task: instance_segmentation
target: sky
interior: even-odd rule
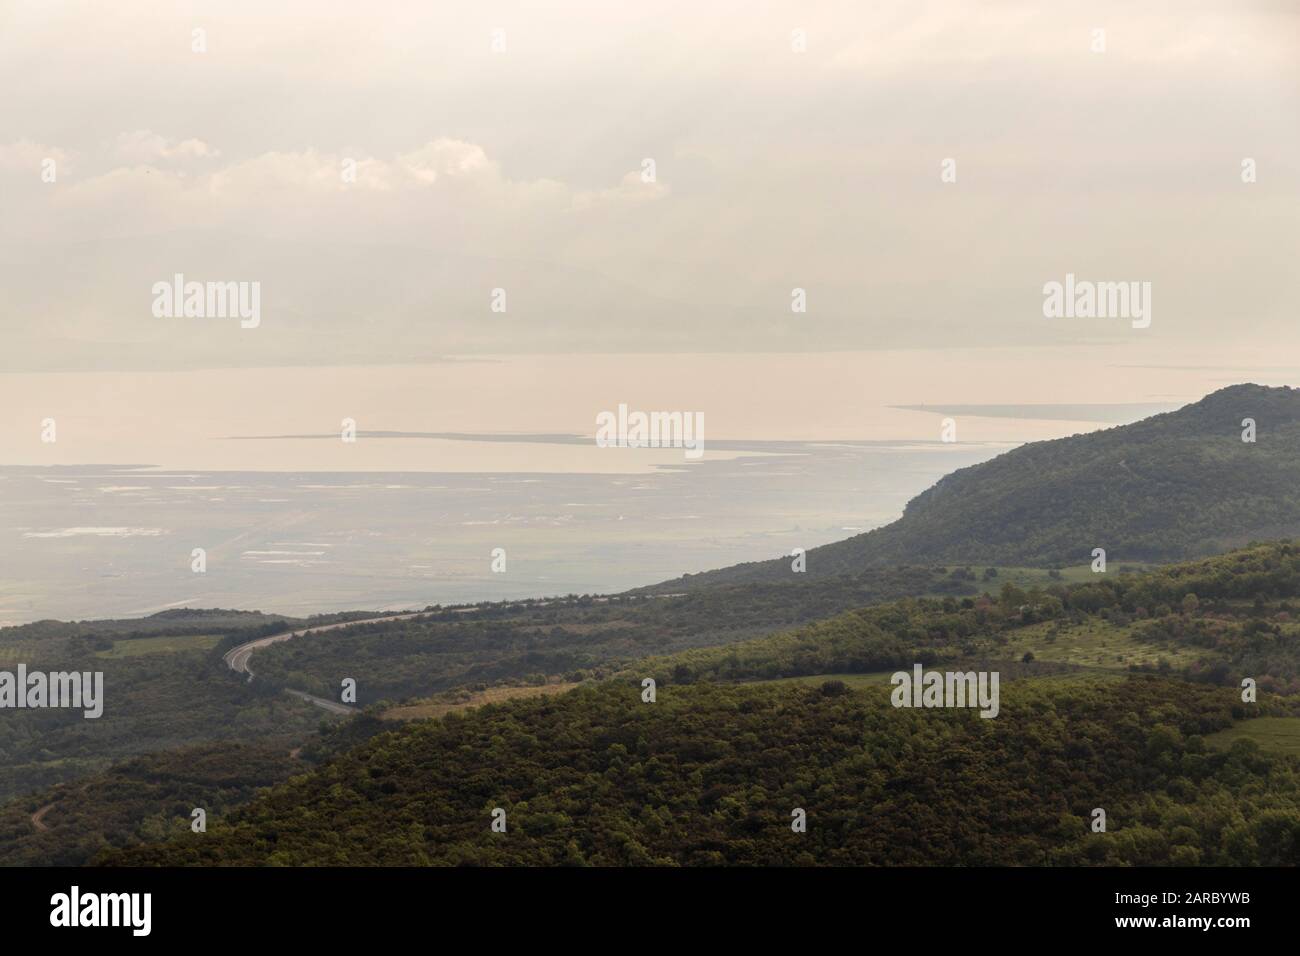
[[[330,431],[354,408],[365,429],[590,431],[594,414],[623,400],[710,412],[716,438],[930,437],[933,417],[881,411],[895,404],[1187,401],[1230,381],[1295,382],[1300,276],[1300,6],[1287,2],[586,3],[27,3],[0,1],[0,379],[7,413],[0,424],[8,464],[55,460],[293,465],[294,455],[210,454],[229,435]],[[1043,285],[1066,278],[1151,284],[1149,328],[1118,318],[1045,318]],[[259,321],[155,315],[155,283],[186,280],[259,284]],[[56,411],[86,439],[81,448],[39,449],[36,421]],[[1008,432],[985,419],[972,433],[994,439],[1048,437],[1040,427]]]
[[[840,539],[888,521],[939,476],[1017,445],[1130,422],[1240,381],[1300,385],[1300,7],[1290,0],[774,2],[296,2],[0,2],[0,620],[138,613],[189,604],[303,611],[618,589]],[[596,418],[621,406],[700,417],[704,460],[686,460],[681,449],[597,448]],[[495,574],[485,562],[494,547],[509,548],[511,574]],[[193,547],[210,548],[212,573],[192,574]],[[1069,309],[1048,308],[1051,284],[1071,288]]]

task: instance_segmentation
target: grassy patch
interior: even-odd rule
[[[111,649],[97,652],[96,656],[102,658],[119,658],[168,653],[189,650],[206,650],[212,648],[222,639],[220,635],[201,635],[173,636],[167,635],[115,641]]]
[[[972,570],[976,575],[975,585],[978,589],[995,597],[999,594],[1003,583],[1010,582],[1022,588],[1043,587],[1053,584],[1073,585],[1095,583],[1107,576],[1092,571],[1090,564],[1060,568],[1055,577],[1046,569],[1026,567],[997,567],[997,576],[988,580],[983,577],[986,568],[982,566],[972,566]],[[1122,566],[1145,569],[1150,566],[1125,561]],[[1120,565],[1117,564],[1109,569],[1109,574],[1118,575]]]
[[[1032,653],[1035,660],[1111,670],[1127,670],[1130,664],[1158,665],[1161,660],[1168,661],[1172,668],[1180,668],[1194,663],[1203,652],[1195,648],[1187,648],[1172,644],[1164,646],[1134,640],[1131,627],[1116,627],[1101,621],[1091,620],[1079,625],[1062,624],[1053,636],[1054,623],[1035,624],[1008,632],[1009,642],[999,650],[1011,659],[1018,660],[1026,653]]]
[[[0,647],[0,665],[8,665],[22,662],[31,664],[33,657],[33,653],[35,649],[35,642],[18,642]]]
[[[753,681],[746,681],[742,683],[759,683],[766,686],[791,685],[819,686],[828,681],[839,681],[854,690],[880,686],[889,686],[892,675],[897,671],[890,671],[852,674],[848,673],[831,673]]]
[[[1273,753],[1300,755],[1300,717],[1261,717],[1240,721],[1227,729],[1205,737],[1208,746],[1227,750],[1237,739],[1245,738],[1255,740],[1262,750]]]
[[[413,720],[440,717],[452,712],[461,711],[491,703],[499,703],[510,699],[537,697],[564,693],[578,686],[578,683],[556,683],[534,686],[515,686],[493,687],[483,691],[472,692],[454,692],[426,700],[390,708],[380,715],[383,720]]]

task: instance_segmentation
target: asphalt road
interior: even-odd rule
[[[411,612],[402,614],[322,625],[263,637],[237,646],[226,653],[223,658],[232,671],[247,675],[249,682],[255,677],[250,665],[251,657],[255,651],[273,644],[312,634],[344,628],[354,624],[375,623],[403,620],[421,616],[428,612]],[[346,714],[355,712],[355,708],[296,690],[286,689],[288,693],[335,713]]]

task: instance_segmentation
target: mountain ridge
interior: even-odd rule
[[[1153,562],[1187,559],[1219,552],[1259,539],[1285,537],[1300,532],[1300,498],[1292,488],[1294,475],[1300,474],[1300,389],[1246,383],[1222,388],[1187,406],[1128,424],[1052,440],[1025,444],[986,462],[953,471],[910,501],[899,519],[878,529],[807,551],[806,573],[815,577],[840,576],[890,564],[974,564],[1041,567],[1077,566],[1091,561],[1093,548],[1104,548],[1110,560]],[[680,577],[645,590],[654,591],[790,579],[793,572],[789,556]],[[1255,442],[1243,441],[1244,418],[1256,422]]]

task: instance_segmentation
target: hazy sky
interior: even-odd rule
[[[978,384],[982,347],[1110,344],[1119,363],[1135,346],[1171,365],[1208,346],[1297,354],[1300,220],[1300,7],[1291,2],[1128,2],[558,3],[71,3],[3,1],[0,20],[0,369],[12,372],[384,364],[477,354],[968,349],[967,385]],[[1134,331],[1123,320],[1043,318],[1041,286],[1070,272],[1089,280],[1152,282],[1152,327]],[[155,318],[150,287],[178,272],[193,280],[261,282],[261,327],[242,330],[234,319]],[[791,313],[792,288],[807,289],[807,313]],[[491,289],[506,289],[507,312],[490,311]],[[956,183],[940,181],[944,159],[956,160]],[[1241,182],[1244,158],[1256,161],[1257,182]],[[643,182],[643,160],[654,159],[656,182]],[[806,53],[792,50],[794,30],[806,35]],[[355,183],[340,175],[346,161],[356,161]],[[1088,367],[1066,380],[1084,390]]]
[[[0,2],[0,618],[129,612],[186,604],[313,609],[507,596],[485,562],[492,546],[510,545],[513,594],[619,588],[829,541],[888,520],[940,474],[1010,446],[1132,420],[1238,381],[1300,385],[1300,5],[1293,0],[772,2],[419,2],[415,1]],[[596,448],[594,418],[619,406],[704,416],[705,462],[684,462],[681,449]],[[1125,318],[1045,317],[1044,286],[1072,274],[1084,282],[1150,284],[1149,328]],[[191,282],[257,284],[260,321],[158,315],[155,287],[179,274]],[[464,472],[425,480],[328,478],[298,472]],[[213,546],[211,590],[195,590],[190,548]],[[154,465],[153,474],[93,469],[29,473],[9,466]],[[292,475],[210,478],[211,471],[279,471]],[[944,418],[955,419],[957,445],[939,443]],[[361,440],[340,442],[343,420],[354,420]],[[508,441],[516,433],[583,437]]]

